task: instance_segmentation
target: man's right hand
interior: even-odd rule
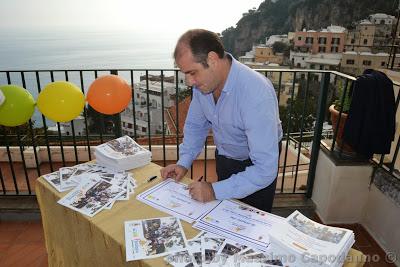
[[[180,181],[186,174],[188,170],[184,167],[176,164],[171,164],[161,169],[160,171],[162,179],[171,178],[175,180],[176,181]]]

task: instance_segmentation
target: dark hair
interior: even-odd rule
[[[179,55],[180,50],[183,45],[188,46],[190,49],[196,62],[201,63],[204,67],[208,67],[207,61],[208,53],[212,51],[216,53],[221,60],[224,57],[225,51],[222,41],[219,36],[215,33],[207,30],[201,29],[193,29],[184,33],[179,39],[174,52],[174,58],[176,59]]]

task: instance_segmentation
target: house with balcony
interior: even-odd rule
[[[122,129],[123,134],[134,135],[135,130],[137,135],[158,134],[162,133],[164,126],[162,123],[161,117],[164,109],[171,107],[174,102],[173,96],[176,92],[176,83],[169,81],[165,81],[161,82],[160,78],[151,77],[151,79],[147,80],[142,77],[142,79],[139,83],[135,84],[135,90],[133,96],[135,107],[130,102],[126,109],[121,113]],[[136,120],[136,125],[132,124],[134,117]]]
[[[306,31],[305,29],[294,33],[293,44],[293,50],[290,51],[290,61],[292,66],[299,68],[304,68],[326,70],[334,70],[339,68],[340,60],[342,56],[342,52],[344,51],[344,44],[347,32],[345,28],[338,26],[333,26],[333,25],[319,31],[311,30]]]

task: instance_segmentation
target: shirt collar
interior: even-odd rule
[[[231,65],[229,73],[226,81],[222,90],[222,92],[227,93],[228,93],[234,88],[234,84],[236,83],[237,76],[239,69],[238,62],[231,54],[226,52],[226,54],[231,60]]]

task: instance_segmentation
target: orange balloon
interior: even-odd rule
[[[124,110],[128,105],[131,100],[132,96],[132,92],[131,88],[127,82],[122,78],[116,75],[105,75],[97,78],[90,86],[86,97],[88,102],[90,106],[98,112],[109,115],[115,114],[120,112]]]

